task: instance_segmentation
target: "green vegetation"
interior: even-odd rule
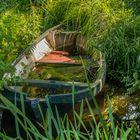
[[[114,84],[119,85],[126,89],[125,92],[119,92],[119,94],[130,94],[134,94],[140,90],[140,14],[140,10],[139,8],[140,4],[139,0],[62,0],[0,0],[0,85],[2,86],[3,82],[2,77],[5,72],[14,72],[14,70],[11,66],[11,64],[18,55],[33,42],[33,40],[46,30],[51,27],[58,24],[63,23],[66,30],[74,30],[79,31],[86,37],[87,41],[86,48],[87,46],[87,51],[93,53],[93,47],[105,52],[107,65],[107,81],[113,81]],[[113,139],[130,139],[135,140],[137,135],[134,129],[135,125],[127,126],[120,121],[118,125],[117,119],[114,118],[114,114],[109,99],[107,103],[108,108],[107,112],[109,117],[106,122],[101,112],[94,97],[93,98],[93,102],[97,109],[99,121],[96,121],[94,113],[90,104],[86,101],[91,120],[89,121],[87,126],[82,118],[83,114],[83,103],[82,101],[79,113],[75,112],[73,107],[74,120],[69,120],[67,115],[62,119],[57,113],[54,117],[51,108],[48,108],[46,118],[42,118],[43,124],[38,125],[44,130],[40,132],[25,114],[23,99],[21,95],[21,111],[18,109],[10,102],[0,94],[0,99],[3,104],[0,107],[8,110],[14,115],[16,127],[17,139],[21,139],[20,129],[19,124],[23,128],[26,134],[26,138],[30,140],[35,139],[37,140],[52,139],[53,135],[52,131],[54,126],[56,130],[56,139],[74,139],[78,140],[83,139],[106,139],[104,140]],[[0,136],[5,140],[12,139],[3,132],[0,132]],[[47,100],[46,101],[49,107],[49,104]],[[112,90],[111,93],[115,94]]]
[[[134,128],[128,127],[130,126],[126,127],[123,123],[120,128],[119,126],[115,124],[115,120],[113,116],[112,115],[111,105],[109,100],[109,98],[107,102],[108,104],[108,109],[106,113],[109,117],[105,122],[104,119],[100,112],[99,107],[94,97],[93,96],[93,101],[96,107],[98,114],[99,112],[98,118],[100,121],[100,123],[97,122],[97,118],[94,117],[96,117],[91,106],[87,100],[86,101],[81,103],[80,110],[79,112],[76,112],[74,108],[73,111],[72,118],[69,118],[66,114],[65,116],[61,118],[56,108],[56,114],[54,117],[54,111],[53,113],[47,98],[46,97],[46,101],[49,107],[47,110],[46,118],[42,117],[42,124],[39,124],[41,131],[39,131],[31,121],[25,116],[25,112],[24,109],[20,110],[14,105],[1,95],[0,94],[0,98],[2,101],[3,105],[0,106],[0,107],[8,110],[13,114],[17,121],[16,122],[16,132],[18,137],[17,138],[22,140],[22,138],[25,139],[34,140],[32,139],[43,140],[56,138],[54,139],[59,140],[65,140],[65,139],[69,140],[74,138],[74,139],[78,140],[83,139],[83,140],[96,139],[103,139],[107,140],[110,139],[117,140],[118,138],[126,140],[129,139],[135,140],[135,133]],[[83,108],[86,103],[89,112],[88,117],[87,115],[85,120],[84,117],[84,108]],[[10,137],[5,135],[0,132],[0,137],[6,140],[13,139]],[[24,107],[23,97],[21,95],[21,103],[23,109]],[[21,133],[21,127],[25,133],[23,136]],[[54,132],[55,130],[55,134],[54,136]],[[37,107],[40,108],[40,106]],[[39,113],[42,114],[42,112]]]
[[[50,0],[46,2],[45,0],[35,1],[31,0],[27,0],[20,2],[16,0],[11,1],[7,0],[5,1],[1,1],[0,14],[0,54],[1,62],[3,66],[3,62],[10,63],[17,57],[19,53],[23,51],[36,37],[47,29],[55,25],[62,23],[64,24],[67,30],[77,30],[82,32],[87,38],[87,48],[91,54],[94,47],[105,51],[107,64],[107,76],[108,80],[116,81],[117,83],[121,83],[127,88],[129,93],[132,93],[140,88],[140,78],[139,80],[140,75],[139,68],[140,70],[139,59],[140,49],[139,44],[140,40],[139,27],[140,23],[139,8],[138,9],[139,1],[108,0],[98,0],[100,1],[90,0]],[[0,69],[4,70],[2,65]]]
[[[78,62],[79,64],[74,66],[70,64],[47,64],[46,66],[42,64],[43,65],[36,65],[34,69],[34,70],[29,73],[28,79],[32,79],[51,80],[66,81],[71,82],[69,81],[80,82],[86,82],[86,78],[82,75],[84,75],[84,68],[82,64],[82,62],[83,61],[85,66],[88,77],[91,82],[94,80],[92,79],[96,79],[98,72],[99,66],[92,58],[85,56],[74,56],[76,57],[72,57],[72,59],[76,60],[77,64]],[[82,59],[82,61],[81,60],[79,59]]]
[[[140,70],[139,59],[140,49],[139,45],[140,39],[139,29],[140,21],[140,16],[136,13],[138,13],[136,5],[137,1],[133,2],[126,2],[122,0],[121,1],[115,0],[101,0],[97,1],[93,0],[76,0],[78,1],[70,0],[71,1],[63,0],[55,0],[49,2],[47,11],[48,15],[47,18],[50,25],[49,27],[61,22],[64,23],[69,30],[78,30],[82,32],[87,38],[87,48],[92,54],[92,49],[95,47],[104,51],[105,51],[107,64],[107,77],[111,80],[118,82],[116,83],[121,83],[127,88],[129,93],[133,93],[134,91],[139,89],[140,81],[139,76],[140,78],[139,68]],[[56,15],[53,18],[52,15]],[[48,25],[47,21],[46,24]],[[61,19],[60,17],[61,14]]]

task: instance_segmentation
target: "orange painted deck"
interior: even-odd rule
[[[56,64],[54,63],[58,64],[60,63],[63,64],[63,63],[66,64],[64,63],[69,64],[79,64],[77,61],[67,56],[69,56],[69,53],[64,51],[53,51],[47,54],[45,54],[45,56],[41,59],[35,62],[40,63],[49,63]]]

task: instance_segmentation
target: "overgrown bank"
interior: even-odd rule
[[[87,48],[91,53],[93,47],[99,48],[105,51],[107,64],[107,79],[110,80],[116,81],[117,84],[122,83],[128,90],[130,94],[137,90],[140,89],[139,84],[140,86],[140,34],[139,28],[140,22],[140,18],[138,6],[138,1],[134,2],[130,0],[129,1],[117,0],[101,0],[97,1],[93,0],[76,0],[78,1],[70,0],[51,0],[47,1],[43,0],[39,1],[31,1],[25,0],[21,2],[15,0],[11,1],[7,0],[5,1],[1,1],[0,14],[0,43],[1,73],[5,72],[5,63],[11,63],[21,51],[27,47],[36,37],[48,28],[61,23],[65,25],[67,30],[77,30],[82,32],[87,38]]]
[[[102,0],[97,1],[93,0],[88,0],[84,1],[78,0],[79,1],[70,0],[72,1],[60,0],[62,1],[56,0],[57,1],[50,2],[47,11],[49,16],[47,17],[48,21],[51,25],[49,26],[62,22],[71,30],[78,30],[87,36],[87,47],[91,53],[93,47],[101,49],[105,51],[107,64],[107,79],[112,80],[117,82],[115,83],[123,83],[128,90],[129,93],[133,93],[135,90],[139,89],[140,81],[140,67],[139,63],[140,55],[140,49],[139,45],[140,39],[140,34],[139,30],[140,20],[139,12],[137,6],[138,1],[132,2],[134,1],[129,1],[107,0],[102,1]],[[53,17],[52,15],[58,15]],[[59,18],[60,16],[61,14],[61,18]]]
[[[0,79],[5,71],[11,71],[11,67],[8,67],[14,59],[38,36],[47,29],[52,26],[62,23],[64,24],[67,30],[77,30],[82,32],[87,38],[87,48],[91,53],[93,47],[95,47],[105,51],[107,64],[107,80],[115,81],[117,85],[121,83],[128,89],[129,93],[132,93],[140,88],[140,49],[139,45],[140,39],[140,34],[139,27],[140,23],[139,1],[137,0],[135,2],[131,0],[127,1],[117,0],[76,0],[39,0],[41,1],[33,0],[24,0],[20,1],[16,0],[1,0],[0,3]],[[114,121],[111,113],[108,114],[109,117],[107,121],[109,121],[107,129],[102,117],[101,115],[100,118],[101,123],[96,122],[91,108],[89,105],[88,108],[90,113],[91,123],[90,121],[91,129],[91,134],[87,129],[81,118],[83,115],[83,110],[81,106],[79,115],[75,111],[75,118],[80,120],[73,125],[65,116],[63,122],[58,116],[56,121],[52,115],[51,117],[51,109],[48,110],[49,114],[48,120],[44,123],[43,129],[45,132],[45,136],[41,134],[22,112],[18,110],[15,106],[7,101],[4,97],[0,96],[4,104],[3,108],[10,110],[13,114],[17,122],[22,125],[29,139],[32,139],[32,134],[37,139],[41,139],[52,138],[52,125],[47,123],[52,120],[56,126],[57,130],[58,139],[72,138],[81,139],[101,139],[99,138],[107,139],[112,138],[116,139],[121,138],[126,139],[128,138],[135,139],[136,134],[132,126],[125,127],[121,122],[119,127]],[[18,124],[16,123],[17,136],[20,136]],[[10,138],[0,132],[2,138],[8,139]],[[80,131],[82,125],[86,133]],[[23,117],[24,123],[19,119]],[[109,107],[109,112],[111,112],[111,107]],[[118,93],[122,95],[122,92]],[[64,124],[66,124],[66,129],[64,125]]]

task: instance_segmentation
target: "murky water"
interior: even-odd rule
[[[140,107],[138,103],[130,103],[128,106],[128,108],[126,114],[124,116],[123,115],[121,119],[125,121],[129,121],[138,119],[139,118],[140,120],[140,109],[139,111]]]
[[[126,97],[122,95],[115,95],[114,93],[114,95],[110,97],[110,101],[112,109],[113,115],[115,119],[115,123],[117,123],[119,122],[121,124],[123,121],[123,125],[127,128],[129,128],[131,127],[135,128],[135,131],[137,139],[139,139],[140,137],[140,97],[140,93],[138,93],[131,96]],[[101,94],[99,94],[96,98],[98,103],[105,122],[108,122],[109,118],[107,114],[108,114],[107,102],[105,101],[104,103],[104,95],[105,95],[109,92],[111,93],[112,91],[106,91],[103,90]],[[6,113],[4,115],[2,127],[5,129],[6,133],[7,133],[12,136],[13,134],[16,135],[15,130],[15,125],[14,127],[15,121],[14,123],[14,118],[10,117],[9,118],[10,114]],[[90,127],[88,121],[90,121],[94,123],[88,108],[87,106],[84,106],[83,121],[84,121],[87,128]],[[91,101],[90,103],[92,108],[95,115],[96,120],[99,121],[99,118],[97,112],[93,103]],[[78,113],[80,106],[80,105],[76,105],[78,106],[75,106],[75,109]],[[73,116],[72,112],[71,114],[69,114],[70,118],[71,120]],[[120,90],[119,93],[120,94]],[[120,126],[121,128],[121,125]]]
[[[77,60],[80,64],[81,65],[76,65],[54,64],[48,64],[41,66],[36,66],[33,71],[30,72],[28,78],[29,79],[33,79],[50,80],[67,81],[84,82],[88,81],[86,79],[85,72],[85,70],[87,74],[90,81],[92,81],[95,77],[97,70],[99,67],[99,65],[93,61],[93,59],[86,57],[88,56],[83,56],[81,61],[80,57],[73,57],[73,59]],[[82,60],[84,64],[84,66],[83,67]]]
[[[135,128],[136,137],[139,139],[140,139],[140,92],[134,93],[133,95],[129,96],[125,96],[123,92],[121,91],[125,91],[125,89],[121,89],[117,88],[117,89],[106,87],[108,88],[104,88],[103,92],[102,90],[102,96],[103,94],[106,96],[106,95],[110,95],[110,102],[112,111],[114,118],[115,124],[121,127],[122,123],[124,127],[125,128]],[[106,124],[109,122],[110,122],[108,105],[106,98],[107,99],[106,97],[103,99],[101,95],[100,99],[102,99],[100,102],[98,101],[99,107],[103,118]],[[87,108],[84,110],[85,112],[83,115],[83,120],[88,128],[89,124],[88,122],[90,121],[94,123],[93,119],[88,109]],[[95,117],[97,121],[99,121],[99,117],[96,110],[95,106],[94,105],[92,106]],[[98,99],[98,97],[96,98]]]
[[[33,79],[40,80],[38,79],[45,80],[52,80],[70,82],[80,82],[85,83],[87,82],[86,75],[87,73],[87,76],[89,81],[92,82],[96,79],[99,66],[94,60],[87,56],[82,56],[82,60],[80,56],[76,56],[72,58],[75,59],[81,63],[80,65],[74,65],[56,64],[38,65],[29,73],[28,79]],[[22,91],[28,93],[30,97],[44,97],[45,95],[52,94],[64,94],[72,92],[72,89],[56,89],[42,88],[36,87],[24,86],[22,89]],[[82,63],[83,61],[84,65]],[[86,72],[86,74],[84,73]]]
[[[120,102],[120,106],[122,107],[118,107],[121,109],[117,112],[114,111],[114,115],[116,120],[119,122],[123,123],[124,127],[127,128],[134,128],[135,133],[135,137],[136,139],[140,139],[140,92],[136,94],[135,93],[130,97],[124,97],[126,106],[123,106],[123,104],[121,104],[121,99]],[[123,112],[123,114],[119,116],[119,112]]]
[[[46,96],[47,95],[62,94],[70,93],[73,91],[70,89],[63,89],[59,88],[55,89],[44,88],[34,87],[29,86],[25,86],[22,88],[22,92],[28,93],[29,95],[29,97],[38,98],[42,98]]]

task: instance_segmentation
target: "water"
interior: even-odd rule
[[[73,91],[70,89],[63,89],[59,88],[55,89],[43,88],[28,86],[23,86],[22,91],[23,92],[28,93],[29,97],[36,98],[42,98],[46,96],[46,95],[63,94],[70,93]]]
[[[121,120],[124,121],[131,121],[139,119],[140,121],[140,100],[139,96],[140,94],[136,94],[136,96],[134,93],[134,95],[126,97],[124,96],[113,96],[115,97],[111,98],[111,102],[112,108],[114,115],[115,116]]]
[[[28,79],[43,80],[52,80],[68,82],[77,82],[86,83],[87,81],[85,73],[86,70],[88,80],[93,83],[97,76],[97,71],[99,67],[99,66],[94,60],[87,56],[82,56],[82,60],[81,61],[81,57],[77,56],[74,56],[73,59],[77,60],[81,65],[73,65],[67,64],[69,65],[61,64],[55,64],[37,65],[29,74]],[[72,89],[56,89],[42,88],[36,87],[24,86],[22,89],[23,92],[28,93],[30,97],[43,97],[50,94],[62,94],[71,93],[72,91]],[[85,65],[82,65],[82,61],[84,64]]]
[[[99,67],[99,65],[92,60],[93,59],[87,57],[83,57],[82,59],[83,63],[84,61],[85,69],[80,59],[80,57],[73,57],[82,64],[80,65],[74,65],[56,64],[49,64],[40,66],[36,66],[33,71],[30,72],[28,78],[29,79],[33,79],[50,80],[65,81],[70,82],[68,81],[80,82],[84,82],[84,84],[87,80],[86,81],[85,71],[86,71],[89,81],[91,81],[96,78],[97,70]]]

